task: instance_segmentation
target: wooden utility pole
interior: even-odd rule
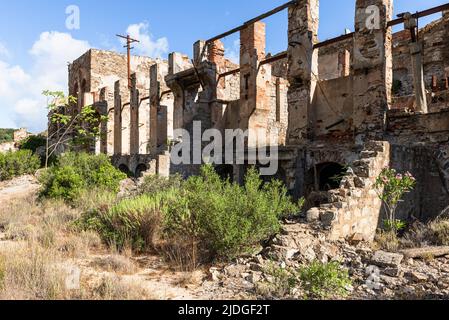
[[[131,50],[135,48],[131,47],[132,43],[138,43],[141,41],[134,39],[132,39],[129,35],[125,36],[121,35],[118,35],[116,36],[125,39],[126,39],[126,45],[123,47],[127,48],[127,62],[128,82],[128,88],[131,88]]]

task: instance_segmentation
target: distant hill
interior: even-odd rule
[[[0,129],[0,143],[10,142],[14,141],[14,135],[15,129]]]

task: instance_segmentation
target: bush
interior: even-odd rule
[[[127,177],[114,167],[106,155],[90,155],[83,153],[68,153],[58,158],[56,164],[50,168],[39,178],[43,186],[41,192],[42,197],[62,199],[72,202],[86,190],[99,189],[118,193],[120,182]]]
[[[161,237],[159,246],[171,260],[194,268],[199,263],[216,259],[231,259],[248,252],[256,245],[268,239],[279,231],[281,226],[280,219],[284,216],[298,211],[298,206],[291,201],[286,190],[280,182],[273,182],[264,186],[256,170],[249,170],[244,187],[220,179],[211,166],[204,166],[201,176],[189,178],[186,182],[177,181],[175,185],[180,187],[168,186],[155,194],[154,186],[167,183],[154,180],[146,190],[153,190],[148,194],[141,195],[136,198],[122,201],[115,206],[102,210],[94,210],[84,215],[81,225],[99,232],[107,243],[112,243],[121,248],[128,244],[138,250],[154,246],[155,229],[161,228]]]
[[[11,142],[15,141],[14,140],[14,129],[0,129],[0,143]]]
[[[333,262],[326,264],[316,261],[310,265],[299,269],[299,277],[301,281],[303,290],[306,292],[306,298],[311,299],[324,299],[344,297],[348,295],[347,287],[351,285],[351,281],[348,274],[348,271],[343,269],[338,262]]]
[[[294,270],[287,268],[282,268],[278,266],[271,262],[264,270],[264,274],[270,281],[266,281],[260,282],[256,284],[256,293],[266,299],[270,299],[275,298],[279,299],[291,297],[293,295],[294,289],[298,286],[299,282],[298,278]]]
[[[184,234],[190,239],[192,244],[196,242],[200,244],[202,250],[209,253],[213,257],[218,258],[231,259],[241,254],[246,253],[255,245],[269,238],[281,229],[280,219],[287,214],[298,211],[297,206],[291,202],[286,190],[280,182],[273,182],[263,186],[259,175],[255,169],[249,170],[243,187],[227,181],[223,182],[211,166],[203,166],[201,176],[190,178],[184,185],[181,196],[177,202],[168,207],[165,221],[166,231],[169,235]]]
[[[154,241],[160,231],[164,200],[161,195],[153,196],[144,195],[133,199],[126,199],[115,205],[110,208],[103,208],[97,209],[85,214],[79,222],[82,227],[98,232],[104,241],[108,244],[115,247],[120,250],[129,246],[136,251],[140,251],[154,246]]]
[[[44,136],[40,135],[33,135],[31,136],[30,136],[20,143],[19,148],[22,150],[29,150],[33,152],[35,154],[37,150],[42,147],[46,147],[46,139]]]
[[[15,152],[8,152],[4,154],[0,154],[0,181],[8,180],[14,177],[19,176],[26,174],[33,174],[39,169],[40,165],[40,161],[39,157],[35,156],[31,151],[27,150],[22,150]]]
[[[145,177],[143,181],[139,186],[139,194],[153,194],[157,193],[174,188],[180,188],[183,180],[181,176],[179,175],[170,176],[169,178],[165,178],[155,175],[150,175]]]

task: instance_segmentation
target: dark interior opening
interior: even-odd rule
[[[143,176],[144,172],[145,172],[149,169],[148,168],[145,164],[141,164],[136,168],[135,177],[137,178],[141,178]]]
[[[126,174],[129,177],[133,176],[132,175],[132,174],[128,167],[124,164],[123,164],[121,165],[120,165],[118,169],[122,172]]]
[[[319,187],[320,191],[327,191],[339,188],[344,175],[346,171],[345,167],[337,163],[326,163],[319,166],[318,170],[319,182]]]
[[[215,167],[216,174],[217,173],[220,177],[221,179],[225,181],[228,180],[231,182],[235,181],[234,180],[234,169],[232,165],[219,165]]]

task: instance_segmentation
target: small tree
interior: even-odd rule
[[[47,91],[43,91],[43,95],[47,97],[47,105],[49,112],[49,128],[46,141],[46,149],[45,166],[47,169],[49,160],[57,151],[62,146],[68,147],[73,146],[87,147],[92,141],[100,136],[100,124],[108,120],[107,116],[98,115],[93,106],[83,106],[79,112],[76,108],[77,104],[77,98],[70,96],[66,97],[63,92],[57,91]],[[50,133],[50,126],[55,127]]]
[[[396,219],[396,210],[404,195],[414,189],[416,185],[416,179],[408,172],[402,175],[393,169],[385,168],[377,179],[375,185],[376,190],[385,207],[387,215],[387,219],[385,222],[385,226],[392,231],[396,233],[399,230],[404,227],[404,224]]]

